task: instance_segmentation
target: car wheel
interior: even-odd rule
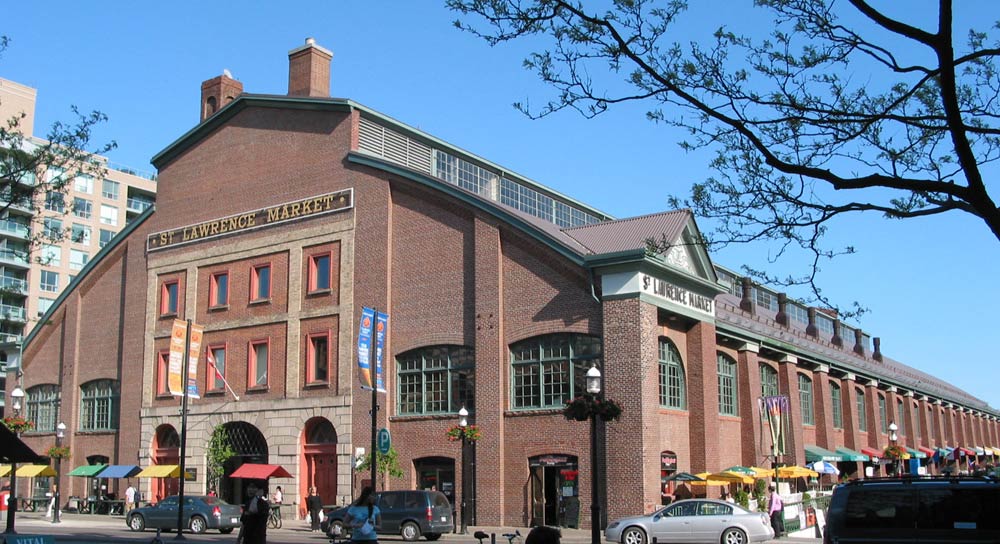
[[[623,531],[621,538],[622,544],[646,544],[646,536],[643,530],[637,527],[630,527]]]
[[[223,528],[219,530],[221,534],[229,534],[233,532],[234,530],[234,528]]]
[[[404,540],[410,542],[415,541],[419,539],[421,535],[420,529],[418,525],[412,522],[407,522],[402,525],[400,533],[403,539]]]
[[[423,536],[429,541],[435,541],[441,538],[442,535],[439,533],[428,533]]]
[[[143,517],[137,514],[129,517],[128,520],[128,526],[130,530],[136,532],[140,532],[145,529],[145,525]]]
[[[741,529],[735,528],[728,528],[723,534],[721,540],[721,544],[745,544],[748,542],[746,534]]]
[[[189,527],[192,533],[200,534],[205,532],[207,528],[207,523],[204,517],[198,516],[193,516],[190,521]]]

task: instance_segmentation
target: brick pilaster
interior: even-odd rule
[[[805,463],[803,444],[803,426],[800,397],[798,391],[798,372],[797,359],[793,356],[787,356],[779,363],[779,390],[786,392],[789,398],[789,420],[786,437],[786,450],[782,461],[788,464],[801,465]]]
[[[718,393],[717,353],[715,327],[713,323],[700,322],[689,329],[686,363],[688,374],[688,404],[690,417],[689,434],[691,454],[691,469],[696,471],[715,469],[719,463],[719,452],[708,444],[709,437],[716,436],[716,428],[719,416]]]
[[[739,411],[741,418],[741,464],[745,466],[759,466],[762,460],[770,454],[770,450],[764,451],[757,425],[760,417],[757,401],[761,394],[760,363],[758,358],[759,344],[745,343],[739,349],[738,355]]]
[[[833,422],[831,390],[829,372],[829,367],[821,364],[813,373],[813,380],[815,435],[818,446],[831,450],[836,450],[835,432]]]
[[[844,445],[848,448],[858,451],[861,443],[861,439],[859,425],[859,416],[856,412],[857,400],[857,384],[853,374],[848,374],[840,381],[842,394],[842,410],[844,430]]]

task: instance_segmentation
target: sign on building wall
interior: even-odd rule
[[[353,207],[353,189],[345,190],[286,203],[213,220],[150,234],[147,239],[147,251],[153,251],[204,240],[216,238],[292,221],[302,220],[345,210]]]
[[[681,309],[691,314],[711,319],[715,317],[714,298],[696,293],[690,290],[656,277],[636,271],[608,274],[602,275],[602,290],[605,296],[626,295],[639,293],[648,296],[650,300],[658,301],[658,305],[667,309]]]

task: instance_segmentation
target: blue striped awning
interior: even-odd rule
[[[128,478],[133,477],[142,470],[139,466],[133,465],[110,465],[96,475],[97,478]]]

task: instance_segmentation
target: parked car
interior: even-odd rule
[[[610,523],[605,531],[606,541],[624,544],[644,544],[668,542],[742,544],[769,540],[775,536],[767,514],[752,512],[732,503],[707,499],[690,499],[675,502],[650,514],[623,518]]]
[[[828,510],[824,538],[825,544],[836,544],[860,542],[907,543],[933,542],[964,543],[1000,542],[1000,482],[989,478],[956,476],[917,478],[909,477],[856,480],[837,486],[834,490]]]
[[[214,496],[184,496],[183,526],[194,533],[203,533],[209,529],[219,530],[222,534],[228,534],[241,525],[240,518],[242,510],[241,505],[234,505]],[[177,495],[166,497],[154,505],[136,508],[129,512],[126,517],[126,524],[133,531],[142,531],[146,529],[177,529],[179,499]]]
[[[446,496],[439,491],[411,490],[403,491],[385,491],[375,493],[375,503],[381,511],[381,524],[376,527],[376,533],[382,534],[400,535],[406,541],[417,541],[421,536],[431,541],[439,539],[442,534],[453,530],[452,508]],[[325,510],[325,518],[320,527],[329,536],[340,535],[346,536],[350,529],[345,527],[346,507]]]

